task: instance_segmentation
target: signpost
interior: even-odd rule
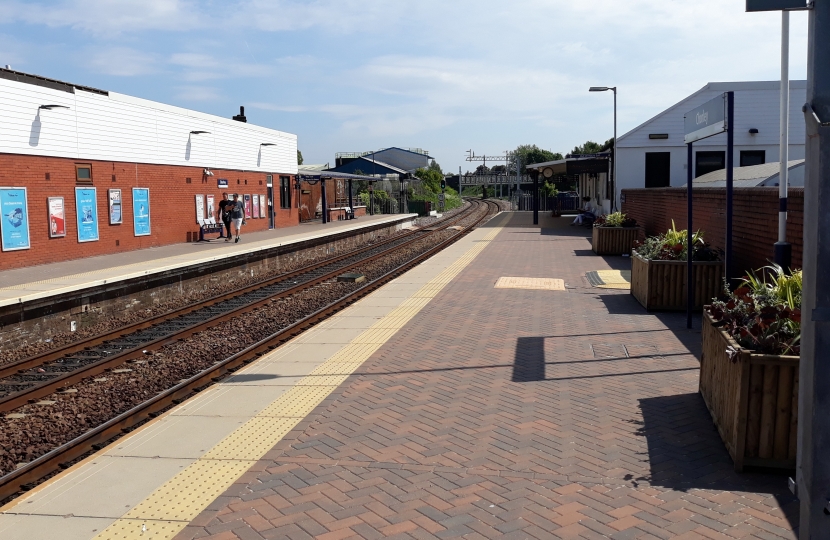
[[[687,328],[692,329],[692,311],[694,304],[694,276],[693,269],[694,247],[692,242],[693,236],[693,142],[727,131],[726,188],[726,246],[725,274],[727,284],[731,284],[732,274],[732,206],[733,176],[733,131],[731,127],[734,122],[734,92],[727,92],[688,112],[684,117],[684,141],[687,145]]]
[[[746,0],[746,11],[749,12],[795,10],[804,10],[809,9],[807,0]]]

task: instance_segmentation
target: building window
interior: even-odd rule
[[[698,151],[695,156],[695,173],[694,177],[696,178],[713,171],[720,170],[725,168],[725,151]]]
[[[291,208],[291,178],[288,176],[280,176],[280,208],[286,209]]]
[[[647,152],[645,155],[645,187],[649,188],[670,187],[670,152]]]
[[[76,183],[80,185],[92,185],[91,164],[76,164]]]
[[[740,152],[740,167],[752,166],[766,163],[765,158],[765,150],[746,150]]]

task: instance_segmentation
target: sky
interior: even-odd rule
[[[375,150],[391,146],[424,148],[447,171],[475,169],[464,160],[470,148],[477,154],[500,155],[524,143],[564,154],[587,140],[604,141],[613,136],[613,98],[610,92],[588,94],[588,86],[618,86],[618,135],[622,135],[710,82],[780,79],[780,13],[744,13],[745,0],[513,0],[509,2],[453,0],[309,0],[188,1],[184,0],[84,0],[32,1],[0,0],[0,63],[20,71],[127,94],[226,117],[233,116],[243,104],[250,123],[297,134],[305,163],[334,163],[334,153]],[[791,14],[790,78],[806,78],[807,18],[803,11]]]

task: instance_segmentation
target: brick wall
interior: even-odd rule
[[[203,177],[203,167],[191,167],[95,161],[20,155],[0,154],[0,186],[27,187],[31,249],[0,253],[0,270],[44,264],[184,242],[199,239],[195,210],[195,195],[214,195],[217,206],[224,190],[217,187],[217,178],[226,178],[229,182],[228,193],[267,195],[266,173],[211,169],[215,176]],[[99,223],[99,241],[78,243],[75,211],[76,163],[90,163],[92,168],[93,186],[97,188],[97,208]],[[145,187],[150,189],[151,236],[135,237],[133,229],[132,187]],[[48,228],[47,197],[64,197],[66,220],[66,237],[50,239]],[[123,223],[109,226],[108,189],[121,188]],[[276,201],[276,227],[296,226],[299,222],[297,208],[281,209]],[[268,219],[248,219],[246,231],[268,230]],[[279,197],[279,173],[274,174],[274,197]]]
[[[733,255],[736,270],[742,272],[763,267],[773,260],[774,254],[773,244],[777,241],[778,219],[778,187],[772,188],[735,188],[733,194]],[[622,190],[624,197],[621,210],[634,218],[643,228],[645,235],[655,235],[670,228],[673,218],[678,229],[685,229],[687,222],[687,188],[660,188],[656,189],[630,189]],[[725,243],[725,188],[695,188],[693,198],[693,229],[703,231],[705,240],[714,246],[723,248]],[[802,263],[803,235],[803,210],[804,188],[790,188],[788,206],[787,240],[793,245],[792,262],[794,268],[800,268]]]

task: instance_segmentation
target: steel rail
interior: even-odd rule
[[[351,257],[391,244],[391,247],[349,264],[337,267],[330,271],[277,293],[223,312],[198,322],[187,325],[167,335],[140,343],[134,347],[126,349],[81,366],[13,393],[0,397],[0,412],[10,411],[76,383],[86,378],[101,374],[118,365],[141,358],[166,345],[186,339],[215,325],[257,309],[276,299],[287,297],[334,278],[340,274],[361,265],[377,260],[383,256],[412,244],[469,216],[469,212],[475,212],[475,205],[469,210],[437,227],[430,227],[427,235],[414,234],[357,250]],[[330,260],[323,264],[317,264],[300,274],[292,273],[294,277],[337,263],[349,257],[340,257],[336,260]],[[215,306],[219,301],[210,300],[205,302],[201,302],[185,311],[188,313]],[[94,346],[107,343],[104,341],[99,343],[84,342],[74,345],[77,353]],[[9,377],[27,371],[19,368],[0,371],[0,377]],[[255,287],[246,294],[289,279],[283,276],[272,283]],[[39,365],[48,366],[49,362],[55,362],[59,357],[37,364],[28,363],[31,369]],[[158,323],[170,321],[175,318],[169,317]],[[40,374],[32,373],[34,377]]]
[[[258,282],[225,292],[183,307],[174,309],[144,320],[100,333],[82,340],[40,353],[0,366],[0,379],[4,378],[60,358],[156,325],[250,292],[282,282],[364,252],[418,233],[425,231],[427,227],[421,227],[404,234],[346,252]],[[460,219],[464,214],[449,217],[448,226]]]
[[[180,403],[192,395],[202,390],[228,373],[232,373],[244,365],[248,364],[333,314],[352,304],[459,240],[492,214],[489,209],[485,214],[463,230],[357,290],[236,353],[123,413],[71,440],[0,478],[0,503],[18,493],[28,491],[41,479],[61,469],[68,468],[73,462],[91,451],[100,449],[109,441],[123,433],[129,432],[134,426],[154,417],[172,404]],[[486,206],[500,210],[498,205],[485,200]]]

